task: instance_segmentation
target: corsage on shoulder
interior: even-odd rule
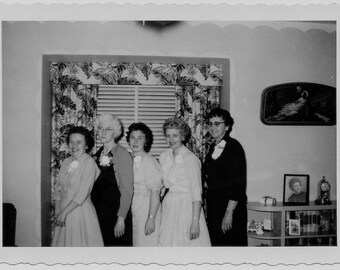
[[[79,166],[79,162],[76,160],[75,160],[71,162],[68,169],[68,173],[70,173],[74,170]]]
[[[107,167],[111,165],[112,164],[113,164],[112,159],[113,158],[106,155],[102,157],[100,162],[100,166],[105,167]]]
[[[221,140],[217,145],[215,145],[214,151],[212,155],[212,157],[214,160],[218,158],[220,156],[224,149],[226,144],[226,141],[225,140]]]

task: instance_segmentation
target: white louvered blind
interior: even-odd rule
[[[174,86],[152,86],[130,85],[126,86],[108,85],[100,85],[98,91],[97,114],[110,113],[121,119],[124,127],[124,137],[120,140],[120,144],[130,151],[130,149],[126,141],[125,135],[128,128],[133,122],[143,122],[153,131],[153,144],[150,153],[158,158],[159,154],[168,147],[164,138],[162,127],[165,119],[175,116],[176,107],[175,88]],[[100,142],[97,142],[97,147],[101,146]]]

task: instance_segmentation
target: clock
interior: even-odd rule
[[[323,177],[319,184],[319,187],[320,193],[319,197],[316,201],[315,199],[315,204],[320,205],[332,204],[331,203],[329,194],[330,192],[330,183]]]
[[[325,181],[321,183],[320,188],[321,191],[326,192],[330,190],[330,184],[326,181]]]

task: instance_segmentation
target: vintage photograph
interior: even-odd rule
[[[331,224],[337,224],[337,127],[336,123],[337,51],[337,19],[336,15],[313,18],[312,14],[305,18],[270,19],[234,17],[230,9],[214,7],[209,17],[173,16],[175,8],[154,7],[153,12],[159,18],[137,17],[131,16],[125,19],[121,15],[130,11],[124,5],[117,8],[94,5],[90,8],[80,7],[75,11],[62,6],[63,16],[54,15],[56,8],[19,6],[14,11],[26,17],[3,18],[1,23],[2,45],[2,165],[3,239],[1,244],[5,254],[15,248],[29,250],[22,254],[26,262],[55,261],[54,254],[64,263],[121,262],[126,265],[132,262],[184,263],[229,262],[245,265],[254,259],[247,249],[266,258],[260,262],[282,263],[278,257],[263,254],[263,246],[269,251],[291,252],[291,242],[286,240],[286,212],[316,211],[316,219],[326,212]],[[326,233],[302,234],[313,250],[318,250],[321,245],[332,248],[332,257],[338,247],[337,228]],[[319,197],[318,184],[324,175],[331,187],[327,194],[331,204],[313,204]],[[276,202],[262,206],[260,199],[268,195]],[[247,224],[254,221],[256,232],[247,233]],[[193,9],[183,5],[182,14],[191,14]],[[293,235],[299,226],[292,221],[290,230]],[[269,219],[271,230],[264,229],[264,221]],[[302,253],[301,261],[314,261],[306,258]],[[295,253],[303,252],[303,248],[297,247]],[[141,5],[136,11],[146,10]],[[308,8],[300,8],[308,14]]]
[[[309,175],[303,175],[285,174],[284,177],[283,203],[287,205],[305,205],[309,204]]]
[[[288,220],[289,226],[289,232],[288,230],[289,235],[300,235],[301,233],[300,224],[300,220],[298,219],[290,219]]]
[[[328,176],[330,166],[336,167],[333,152],[335,148],[334,126],[330,126],[322,132],[313,131],[313,127],[300,127],[293,140],[286,141],[294,130],[288,126],[279,129],[266,129],[254,112],[260,107],[250,106],[237,113],[234,102],[227,97],[239,92],[230,85],[231,61],[248,49],[246,43],[241,51],[236,36],[233,46],[226,47],[231,57],[221,58],[194,55],[180,56],[119,54],[108,54],[106,43],[92,41],[87,47],[99,46],[105,54],[48,54],[38,49],[38,44],[25,49],[25,57],[29,58],[28,50],[40,55],[41,85],[35,88],[42,96],[38,109],[42,116],[31,120],[43,123],[37,135],[41,157],[38,181],[34,186],[41,192],[40,202],[41,212],[37,213],[41,222],[39,231],[28,235],[20,229],[21,223],[15,223],[17,230],[11,243],[17,246],[163,246],[257,246],[247,235],[247,207],[265,194],[280,192],[281,183],[268,178],[257,180],[251,168],[256,164],[257,170],[278,175],[273,166],[264,166],[261,161],[268,160],[275,161],[275,152],[281,152],[280,161],[283,167],[293,169],[297,162],[309,169],[314,183],[321,173]],[[243,26],[238,35],[243,35],[250,31],[254,34],[271,33],[267,27],[287,29],[289,22],[258,22],[251,24],[244,22],[214,22],[214,29],[206,30],[207,23],[182,21],[153,23],[133,21],[83,22],[18,22],[2,23],[5,56],[4,77],[4,97],[13,105],[21,100],[9,90],[15,81],[19,90],[24,86],[13,77],[8,67],[18,53],[13,44],[21,44],[23,28],[28,35],[38,36],[62,30],[70,39],[67,46],[81,51],[82,46],[74,41],[84,39],[82,28],[95,29],[97,36],[113,30],[127,44],[126,30],[157,38],[161,32],[163,37],[182,29],[191,29],[192,37],[205,30],[207,40]],[[302,37],[319,44],[319,33],[330,40],[322,44],[330,59],[322,68],[335,73],[331,49],[335,35],[335,23],[302,22],[294,25]],[[284,204],[308,204],[309,199],[309,175],[287,174],[284,178]],[[15,207],[17,220],[25,220],[26,212],[22,212],[21,205],[32,196],[14,196],[20,178],[9,182],[12,164],[10,155],[5,161],[4,203],[10,203]],[[264,138],[256,143],[272,149],[253,160],[250,144],[254,143],[254,136],[248,136],[253,132]],[[295,40],[289,28],[281,33],[281,38],[289,43]],[[28,59],[16,68],[18,74],[31,70],[23,64],[33,61]],[[318,167],[312,168],[311,158],[317,151],[319,155]],[[246,127],[250,116],[257,127],[250,132]],[[321,28],[307,35],[298,27]],[[5,136],[5,155],[14,138]],[[184,189],[195,201],[194,208],[183,193]],[[57,39],[40,37],[54,47]],[[15,115],[10,113],[13,107],[4,105],[6,116]],[[261,94],[264,83],[262,79],[255,89]],[[165,196],[160,204],[160,192],[170,188]],[[203,48],[215,49],[210,44],[201,42]],[[273,55],[274,51],[262,50],[263,55]],[[254,191],[259,183],[267,190]],[[39,235],[39,244],[34,244],[35,233]],[[295,58],[296,50],[284,56]],[[304,149],[304,155],[296,156],[298,149]],[[324,30],[325,26],[334,27],[334,31]],[[242,94],[251,97],[254,90]],[[194,221],[187,220],[185,216],[194,216]],[[31,228],[27,219],[25,231]],[[12,126],[5,117],[4,125]],[[25,101],[38,93],[32,92]],[[281,151],[278,139],[286,151]],[[171,44],[165,43],[161,45],[171,48]],[[180,224],[173,224],[171,220],[178,220]],[[262,73],[257,68],[256,78]],[[253,89],[257,81],[252,79]],[[5,216],[5,222],[13,219]],[[230,155],[239,157],[232,160]],[[308,68],[301,64],[300,69]],[[332,182],[337,178],[330,176]],[[323,163],[327,171],[322,170]]]

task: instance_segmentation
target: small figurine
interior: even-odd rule
[[[329,197],[330,189],[330,183],[326,180],[324,176],[323,176],[322,180],[321,180],[319,185],[320,193],[319,197],[315,202],[316,205],[327,205],[331,204],[331,201]]]
[[[261,223],[257,224],[256,233],[258,235],[263,235],[264,233],[263,228],[263,224],[260,222]]]
[[[250,221],[252,222],[248,222],[247,227],[247,232],[254,232],[258,235],[263,235],[264,233],[263,229],[263,225],[262,222],[258,223],[254,220]]]
[[[247,232],[256,232],[257,228],[257,227],[256,223],[257,224],[255,220],[250,221],[252,222],[248,222],[247,227]]]

